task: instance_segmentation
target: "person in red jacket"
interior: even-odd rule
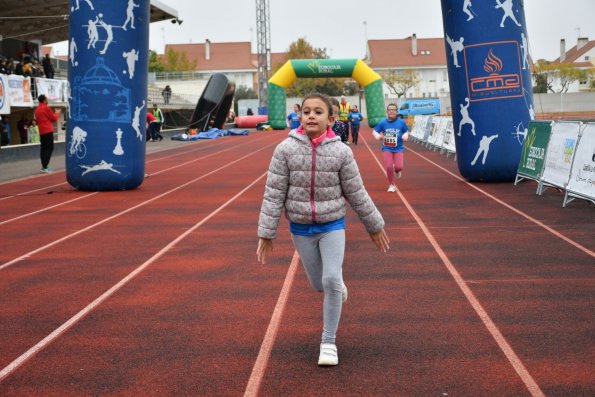
[[[60,110],[54,111],[48,107],[48,101],[46,96],[42,94],[38,98],[39,105],[35,111],[35,118],[37,122],[39,131],[41,145],[40,146],[40,155],[42,167],[41,172],[46,173],[52,172],[48,168],[54,146],[54,124],[58,119]]]

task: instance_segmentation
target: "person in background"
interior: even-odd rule
[[[356,146],[358,143],[359,131],[360,127],[360,123],[363,119],[363,115],[358,111],[358,107],[356,105],[352,105],[348,118],[351,128],[352,141]]]
[[[9,74],[5,59],[0,57],[0,74],[8,75]]]
[[[39,131],[37,123],[35,119],[32,119],[30,123],[28,130],[28,143],[39,143],[40,141]]]
[[[54,147],[54,124],[58,119],[61,110],[54,111],[48,107],[48,100],[46,96],[42,94],[38,98],[39,105],[35,111],[35,118],[38,124],[41,145],[40,146],[40,156],[42,168],[41,173],[50,173],[51,171],[48,167]]]
[[[157,138],[155,131],[156,126],[158,123],[156,117],[151,113],[147,113],[146,116],[147,120],[146,139],[147,141],[154,142]]]
[[[348,118],[350,111],[350,105],[346,100],[345,96],[342,95],[340,98],[338,118],[339,121],[343,122],[346,126],[347,130],[346,131],[345,138],[344,142],[348,144],[349,144],[349,123]]]
[[[162,95],[164,100],[164,104],[169,104],[172,92],[170,85],[166,85],[162,92]]]
[[[345,250],[345,220],[348,203],[356,213],[379,251],[386,252],[389,248],[389,240],[384,230],[385,224],[383,218],[365,189],[357,164],[350,149],[342,143],[329,126],[333,120],[332,107],[328,97],[316,92],[305,97],[302,104],[301,127],[289,132],[289,136],[276,147],[271,160],[258,225],[259,241],[257,251],[258,261],[264,264],[269,253],[273,251],[273,242],[283,210],[290,223],[292,238],[311,285],[316,291],[324,292],[323,311],[323,326],[318,366],[333,366],[338,364],[338,355],[335,341],[343,303],[347,300],[348,292],[343,279],[342,267]],[[303,197],[311,197],[305,201]]]
[[[252,108],[248,108],[247,111],[246,115],[249,116],[254,115]]]
[[[409,135],[407,126],[403,119],[398,117],[397,105],[392,103],[387,106],[387,117],[378,123],[374,128],[373,132],[375,139],[380,140],[382,137],[382,152],[387,178],[389,183],[388,192],[396,192],[395,177],[400,178],[403,167],[403,155],[404,147],[403,142],[408,140]]]
[[[49,54],[46,54],[42,61],[43,70],[46,78],[50,79],[54,79],[55,70]]]
[[[336,135],[340,137],[341,141],[346,144],[349,142],[347,137],[348,131],[348,125],[345,123],[337,119],[339,114],[339,101],[335,98],[329,98],[332,105],[333,117],[333,121],[331,125],[332,130]]]
[[[17,129],[19,133],[20,139],[20,144],[24,144],[28,143],[28,134],[29,120],[25,117],[24,113],[21,118],[17,123]]]
[[[0,145],[3,146],[9,146],[11,143],[11,131],[10,124],[8,120],[8,117],[5,115],[0,118],[0,135],[1,133],[0,140]]]
[[[164,122],[164,116],[162,110],[158,107],[157,103],[153,104],[153,116],[156,118],[155,125],[153,128],[153,134],[152,141],[156,141],[158,139],[159,141],[163,140],[163,137],[160,132],[163,124]]]
[[[300,104],[295,103],[293,109],[294,111],[287,116],[287,125],[291,130],[296,129],[300,126],[301,108]]]

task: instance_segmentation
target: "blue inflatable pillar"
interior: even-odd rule
[[[69,105],[67,117],[66,150],[66,173],[68,182],[77,189],[97,191],[131,189],[138,187],[143,182],[145,171],[145,133],[147,106],[148,50],[150,0],[70,0],[69,59]]]
[[[522,0],[441,0],[453,119],[458,166],[462,176],[471,181],[514,181],[529,122],[534,116],[529,48]]]

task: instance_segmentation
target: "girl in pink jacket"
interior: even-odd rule
[[[379,250],[386,253],[389,241],[384,229],[384,221],[365,189],[351,149],[342,143],[329,126],[333,120],[331,103],[327,96],[315,93],[307,96],[302,103],[301,127],[291,131],[286,139],[277,146],[270,164],[258,228],[259,243],[257,250],[258,260],[264,264],[269,253],[273,248],[273,241],[283,209],[289,221],[292,238],[312,287],[317,291],[324,292],[323,313],[323,328],[318,365],[330,366],[339,364],[335,341],[342,305],[347,300],[347,289],[343,281],[342,268],[345,246],[345,218],[347,201],[357,214]]]

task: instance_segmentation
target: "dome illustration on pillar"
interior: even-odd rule
[[[88,70],[83,77],[77,75],[74,80],[74,88],[72,118],[77,121],[110,122],[120,122],[129,123],[131,119],[130,89],[124,86],[114,71],[105,65],[104,58],[97,56],[95,66]],[[105,103],[110,103],[106,107]],[[94,104],[102,104],[99,106]]]

